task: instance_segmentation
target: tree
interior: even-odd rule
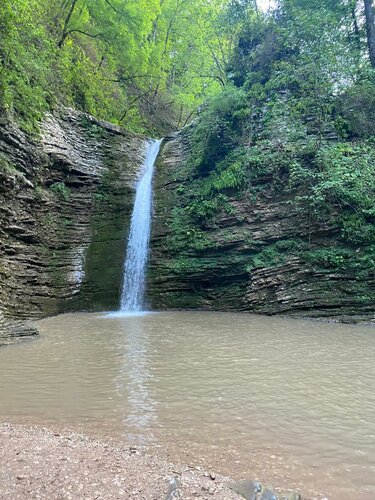
[[[375,8],[373,0],[364,0],[365,15],[366,23],[366,30],[368,47],[370,60],[372,67],[375,68]]]

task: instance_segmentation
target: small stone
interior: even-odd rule
[[[27,478],[27,477],[22,475],[18,475],[16,478],[18,479],[16,480],[23,480]]]
[[[215,473],[211,472],[210,475],[210,477],[213,481],[214,479],[215,481],[216,477]]]
[[[255,497],[257,493],[261,493],[263,489],[262,485],[259,481],[246,480],[242,480],[244,481],[239,481],[229,484],[229,488],[247,500],[251,500]]]
[[[270,489],[266,489],[262,491],[261,500],[278,500],[278,498],[274,491]]]

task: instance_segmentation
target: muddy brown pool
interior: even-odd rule
[[[172,455],[188,456],[193,460],[209,462],[225,472],[245,477],[267,475],[264,480],[285,482],[292,486],[326,491],[329,498],[375,499],[375,327],[368,325],[348,325],[241,314],[192,312],[167,312],[125,317],[108,317],[98,314],[68,314],[39,321],[40,339],[0,349],[0,418],[27,422],[74,426],[81,430],[134,439],[166,449]]]

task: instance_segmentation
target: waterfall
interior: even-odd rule
[[[132,215],[124,268],[124,276],[120,310],[122,312],[137,312],[142,311],[144,299],[145,285],[145,275],[149,249],[149,244],[151,228],[152,208],[152,180],[155,161],[160,150],[161,140],[152,140],[147,143],[146,155],[136,187],[136,195]]]

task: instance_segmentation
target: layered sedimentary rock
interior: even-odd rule
[[[31,140],[10,122],[0,123],[0,337],[29,336],[36,333],[34,326],[18,321],[73,310],[110,310],[118,307],[126,238],[134,197],[134,182],[143,159],[144,138],[72,110],[65,110],[58,116],[48,115],[42,126],[40,137]],[[332,220],[314,221],[283,192],[264,191],[255,199],[248,193],[226,193],[226,206],[217,211],[214,217],[198,227],[184,227],[183,216],[195,174],[186,163],[190,151],[189,134],[179,133],[166,139],[156,166],[154,220],[151,247],[148,299],[153,308],[195,308],[338,318],[343,319],[373,319],[375,304],[375,273],[357,272],[332,265],[315,263],[308,259],[299,251],[301,242],[309,248],[335,248],[340,235]]]
[[[110,124],[100,122],[87,115],[64,109],[60,116],[49,115],[41,126],[41,136],[33,140],[26,136],[11,122],[0,124],[0,311],[5,318],[23,318],[38,317],[73,309],[116,309],[121,280],[125,237],[133,202],[134,180],[139,169],[144,147],[144,138],[128,133]],[[4,337],[10,331],[0,327]]]
[[[209,310],[226,310],[301,316],[332,317],[350,321],[358,319],[374,320],[375,300],[375,273],[358,273],[332,265],[315,263],[305,257],[309,252],[298,251],[303,247],[309,249],[335,248],[339,239],[339,232],[332,220],[312,221],[306,210],[294,202],[283,192],[273,192],[271,197],[266,189],[256,199],[248,193],[227,193],[226,207],[204,225],[186,228],[186,246],[176,244],[176,233],[183,234],[183,211],[190,210],[187,203],[189,184],[197,173],[190,170],[186,162],[190,151],[189,134],[181,133],[167,139],[158,162],[155,183],[155,213],[149,282],[149,294],[152,305],[157,308],[201,308]]]

